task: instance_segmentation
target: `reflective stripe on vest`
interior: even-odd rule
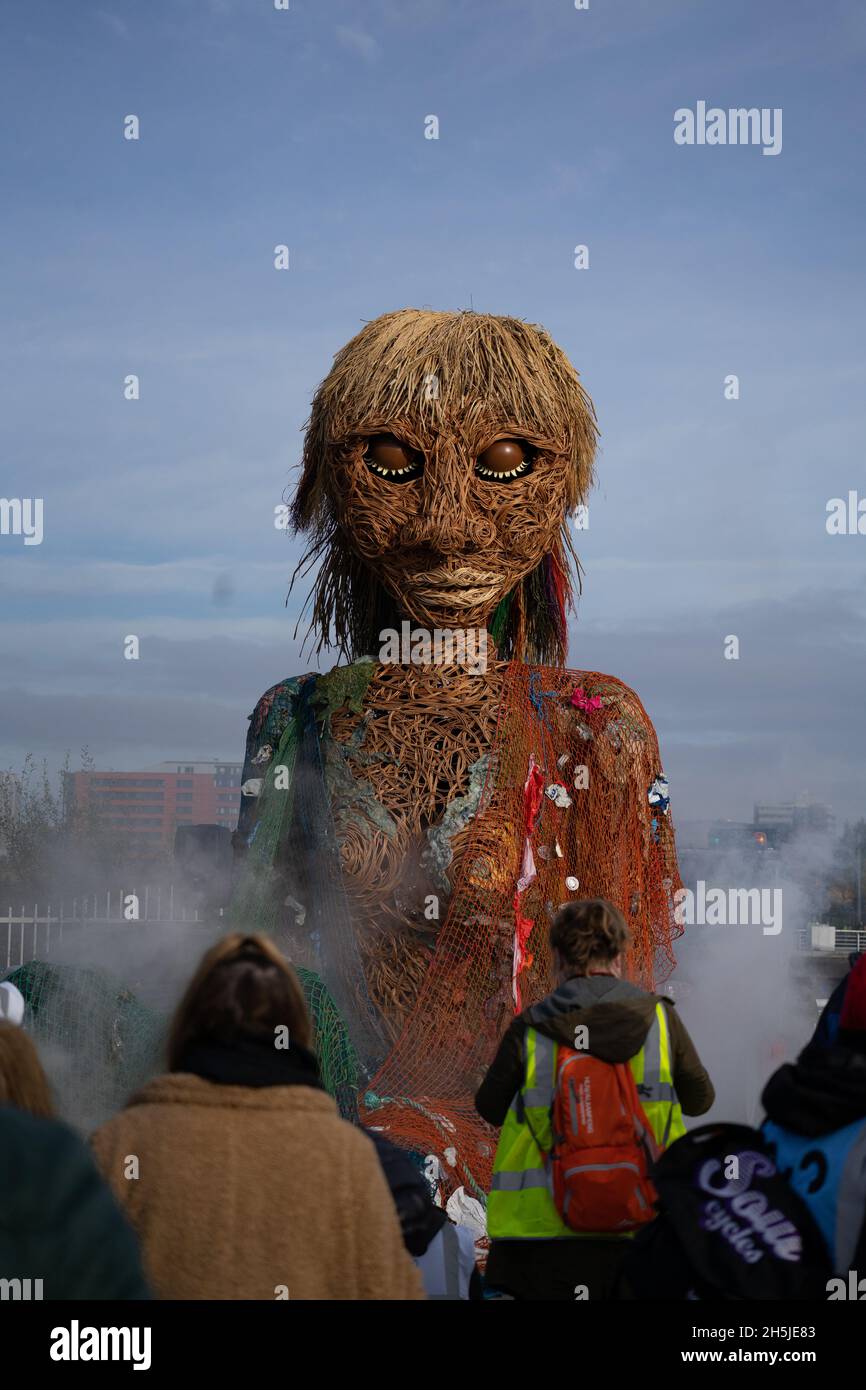
[[[580,1234],[568,1228],[554,1205],[545,1158],[553,1142],[552,1113],[556,1077],[558,1048],[553,1040],[529,1027],[524,1036],[524,1084],[511,1103],[500,1134],[487,1210],[488,1235],[497,1239],[580,1238]],[[643,1107],[657,1143],[662,1147],[686,1132],[673,1084],[669,1032],[664,1005],[659,1002],[643,1047],[630,1062]]]
[[[512,1192],[535,1188],[547,1189],[548,1179],[546,1168],[541,1167],[537,1169],[524,1169],[517,1171],[499,1171],[493,1173],[491,1190]]]
[[[671,1059],[669,1028],[664,1004],[658,1003],[655,1009],[655,1015],[642,1049],[630,1062],[640,1100],[658,1145],[663,1149],[686,1132],[681,1110],[674,1087]]]
[[[527,1040],[532,1033],[532,1044],[527,1046],[527,1062],[525,1084],[522,1092],[523,1104],[528,1108],[539,1107],[549,1111],[555,1088],[557,1052],[557,1045],[548,1037],[531,1029],[527,1029]]]

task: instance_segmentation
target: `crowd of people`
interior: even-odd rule
[[[476,1110],[499,1134],[487,1207],[487,1242],[452,1221],[425,1177],[424,1159],[344,1120],[320,1080],[311,1020],[297,975],[270,938],[233,934],[221,938],[203,957],[173,1017],[166,1067],[85,1143],[55,1117],[52,1093],[14,986],[0,984],[0,1184],[5,1206],[0,1231],[0,1281],[42,1279],[42,1297],[60,1299],[269,1299],[416,1300],[826,1297],[830,1281],[866,1264],[866,955],[856,960],[797,1062],[780,1067],[765,1086],[762,1128],[715,1124],[687,1131],[683,1116],[702,1116],[714,1105],[714,1087],[673,1002],[624,979],[630,932],[613,904],[597,900],[566,904],[549,932],[557,980],[551,994],[514,1017],[476,1093]]]

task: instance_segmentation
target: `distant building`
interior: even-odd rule
[[[78,808],[87,808],[97,813],[103,823],[118,829],[127,845],[130,858],[153,858],[173,848],[176,828],[185,825],[220,825],[234,830],[239,812],[242,764],[218,760],[198,761],[180,761],[160,763],[158,770],[73,772],[64,774],[64,799],[68,815]]]
[[[823,804],[808,802],[803,798],[796,801],[781,803],[759,803],[755,805],[753,823],[755,827],[774,833],[779,840],[791,838],[795,833],[803,831],[824,835],[833,833],[835,829],[835,818],[830,808]]]
[[[826,805],[799,800],[785,803],[759,803],[754,805],[753,822],[716,821],[709,828],[707,842],[709,849],[776,849],[797,833],[832,834],[835,828],[835,817]]]
[[[708,834],[708,847],[712,849],[742,849],[749,848],[766,849],[774,846],[775,838],[764,829],[750,823],[727,821],[718,821],[711,825]]]
[[[215,799],[215,819],[203,818],[197,822],[228,826],[233,831],[236,827],[241,801],[241,779],[243,766],[242,762],[227,762],[218,760],[190,762],[163,762],[160,767],[184,776],[210,776],[213,780]]]

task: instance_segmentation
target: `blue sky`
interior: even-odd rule
[[[28,750],[54,765],[86,743],[100,765],[132,768],[170,757],[241,756],[247,713],[267,685],[311,666],[292,634],[301,592],[283,606],[298,545],[273,527],[273,509],[291,485],[311,396],[337,349],[370,317],[406,305],[505,312],[544,324],[570,355],[595,401],[603,436],[589,529],[578,538],[587,576],[571,643],[571,665],[613,672],[635,686],[658,726],[677,819],[750,815],[753,801],[809,792],[845,817],[866,813],[861,772],[866,536],[827,536],[826,500],[866,486],[864,431],[863,135],[866,11],[857,0],[618,0],[457,3],[413,0],[296,0],[282,13],[268,0],[6,1],[0,11],[0,178],[2,182],[2,495],[44,497],[46,538],[37,548],[0,536],[4,623],[0,632],[0,765],[17,767]],[[674,110],[697,104],[783,108],[783,152],[766,158],[757,147],[679,147],[673,142]],[[273,270],[273,246],[290,245],[291,270]],[[141,661],[123,660],[125,634],[141,637]],[[722,659],[726,634],[740,635],[740,661]],[[123,400],[126,374],[141,377],[141,400]],[[140,141],[121,137],[129,112],[141,119]],[[572,268],[576,243],[590,246],[589,270]],[[740,400],[723,399],[726,374],[740,376]],[[439,116],[439,141],[424,140],[426,115]]]

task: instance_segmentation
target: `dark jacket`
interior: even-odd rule
[[[866,1036],[838,1030],[836,1043],[828,1047],[814,1041],[803,1050],[795,1063],[782,1065],[771,1077],[765,1087],[762,1098],[767,1117],[783,1128],[805,1137],[817,1137],[832,1133],[866,1117]]]
[[[0,1119],[0,1279],[31,1281],[31,1298],[36,1296],[35,1280],[41,1279],[43,1300],[128,1300],[149,1298],[134,1234],[104,1183],[84,1143],[63,1124],[2,1105]]]
[[[436,1235],[447,1222],[446,1212],[434,1203],[427,1180],[405,1151],[399,1148],[378,1132],[371,1130],[365,1130],[375,1147],[396,1208],[405,1247],[413,1257],[423,1256]]]
[[[785,1064],[773,1074],[765,1086],[762,1099],[767,1119],[791,1134],[817,1141],[866,1118],[866,1034],[850,1032],[839,1028],[836,1035],[837,1041],[829,1046],[814,1040],[802,1051],[795,1064]],[[849,1266],[861,1270],[866,1266],[866,1204],[861,1213],[859,1230]],[[804,1194],[808,1205],[811,1194],[821,1188],[823,1177]]]
[[[511,1023],[475,1099],[476,1110],[487,1122],[500,1127],[524,1076],[524,1034],[530,1026],[559,1043],[574,1047],[575,1029],[584,1024],[588,1029],[589,1053],[607,1062],[625,1062],[639,1052],[653,1023],[656,1004],[661,1000],[667,1012],[675,1089],[684,1114],[701,1115],[711,1108],[715,1097],[713,1085],[671,1000],[649,993],[627,982],[608,975],[570,978],[539,1003],[523,1011]]]

